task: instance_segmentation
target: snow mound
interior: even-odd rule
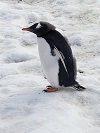
[[[82,3],[91,4],[97,3],[99,0],[81,0],[80,2]]]
[[[80,34],[75,34],[77,35],[73,35],[68,38],[69,43],[71,46],[75,45],[80,46],[85,45],[85,37],[84,36]]]
[[[0,79],[1,79],[6,76],[11,75],[12,75],[18,74],[18,70],[17,67],[12,65],[11,67],[9,64],[7,64],[2,66],[1,64],[0,69]]]
[[[40,14],[35,13],[31,13],[29,14],[28,14],[27,18],[29,22],[34,22],[34,23],[39,21],[40,16],[38,15]]]
[[[97,41],[94,45],[94,49],[93,47],[94,52],[98,53],[99,55],[100,53],[100,41]]]
[[[32,54],[27,51],[29,50],[21,49],[17,49],[13,51],[9,54],[8,55],[7,59],[6,60],[6,61],[11,63],[12,62],[19,63],[17,62],[22,62],[33,59],[33,55]]]
[[[35,35],[35,34],[29,32],[27,33],[24,31],[25,32],[22,36],[22,43],[25,45],[33,45],[37,43],[37,39]]]

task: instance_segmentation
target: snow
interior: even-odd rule
[[[36,0],[23,0],[18,2],[18,0],[0,0],[0,26],[1,24],[0,33],[0,133],[62,133],[99,133],[100,131],[100,65],[100,4],[99,0]],[[45,93],[42,91],[46,85],[49,85],[48,81],[44,78],[44,75],[42,70],[38,53],[37,43],[36,36],[31,33],[22,31],[21,29],[41,20],[43,21],[47,21],[55,25],[60,32],[66,37],[67,37],[73,51],[73,53],[77,60],[78,73],[77,74],[77,81],[81,84],[87,88],[87,90],[80,92],[73,90],[72,88],[62,89],[54,93]]]
[[[6,60],[9,62],[17,62],[15,63],[20,62],[21,62],[29,60],[34,58],[34,56],[28,52],[27,51],[26,49],[16,49],[11,52],[10,50],[10,55],[8,52],[7,54],[8,56]]]

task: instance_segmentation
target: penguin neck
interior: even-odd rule
[[[53,31],[55,30],[52,30],[48,31],[48,32],[41,35],[37,35],[37,37],[41,37],[44,38],[49,35],[52,31]]]

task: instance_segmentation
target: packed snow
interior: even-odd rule
[[[0,133],[100,133],[100,0],[7,0],[0,0],[0,66]],[[49,22],[56,26],[57,30],[59,31],[67,38],[72,49],[73,53],[77,60],[78,73],[77,74],[77,81],[82,85],[87,88],[85,91],[77,91],[71,88],[61,89],[59,91],[52,93],[45,93],[42,91],[46,85],[49,85],[48,81],[44,78],[44,74],[42,70],[40,61],[38,53],[38,48],[36,36],[32,33],[22,31],[21,29],[41,20]]]

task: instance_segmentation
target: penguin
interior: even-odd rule
[[[42,91],[49,92],[54,92],[58,90],[59,88],[66,87],[72,87],[79,91],[81,90],[85,90],[86,88],[80,85],[76,80],[77,71],[76,64],[76,60],[73,56],[71,48],[68,43],[67,39],[65,38],[64,37],[61,33],[56,30],[56,27],[48,22],[41,21],[37,23],[36,23],[31,26],[27,28],[23,28],[22,30],[31,32],[35,34],[36,34],[37,38],[38,45],[38,49],[41,63],[44,73],[46,77],[46,78],[50,84],[50,86],[47,86],[45,90]]]

